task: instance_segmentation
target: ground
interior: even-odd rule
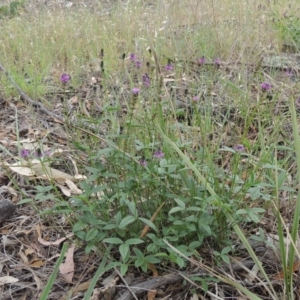
[[[163,263],[156,265],[149,264],[147,273],[132,264],[122,277],[119,266],[107,272],[101,271],[102,262],[122,259],[116,247],[107,258],[103,246],[87,252],[87,243],[80,239],[74,230],[75,214],[61,204],[83,193],[80,182],[86,179],[84,166],[90,166],[92,160],[85,148],[88,143],[97,145],[100,151],[116,144],[123,145],[125,150],[133,150],[120,139],[130,119],[136,121],[135,125],[145,123],[146,112],[153,103],[153,98],[162,105],[163,118],[168,119],[180,137],[191,144],[190,149],[181,148],[196,162],[196,154],[206,140],[220,150],[232,149],[214,158],[220,174],[228,172],[233,155],[251,148],[251,156],[260,159],[264,150],[257,146],[257,140],[266,139],[262,144],[269,149],[275,144],[277,149],[272,152],[277,160],[284,161],[289,175],[287,182],[289,188],[297,188],[296,179],[295,155],[288,151],[294,139],[289,108],[289,99],[294,96],[297,106],[300,61],[297,48],[292,45],[283,47],[275,52],[261,53],[257,60],[241,61],[236,53],[225,59],[191,56],[179,58],[169,53],[158,56],[152,43],[144,52],[142,63],[131,56],[136,50],[119,53],[115,63],[116,67],[112,72],[107,50],[101,50],[97,57],[89,57],[70,77],[60,61],[53,65],[41,80],[47,88],[41,97],[36,96],[29,87],[35,80],[25,73],[21,74],[26,84],[21,86],[17,77],[18,72],[12,72],[5,63],[0,61],[1,74],[0,123],[0,195],[7,203],[2,202],[1,214],[0,292],[3,299],[169,299],[247,299],[230,281],[223,280],[226,274],[263,299],[269,299],[270,294],[254,260],[250,256],[234,231],[228,237],[234,246],[235,254],[230,257],[230,265],[220,256],[219,263],[212,259],[215,241],[211,237],[197,250],[202,259],[191,256],[188,264],[181,268],[174,262]],[[283,297],[283,274],[278,243],[277,219],[272,208],[265,205],[270,195],[256,194],[260,192],[253,183],[242,198],[250,209],[266,208],[262,217],[256,222],[252,219],[241,223],[251,245],[269,277],[278,298]],[[30,10],[65,10],[78,7],[93,10],[93,3],[88,1],[48,1],[46,6],[31,0],[22,13],[24,16]],[[279,208],[284,222],[289,223],[295,209],[295,201],[282,201]],[[202,134],[197,117],[202,117],[209,112],[213,130]],[[298,274],[299,262],[293,264],[295,297],[300,297]],[[140,168],[146,160],[139,149],[130,157]],[[241,175],[241,181],[250,174],[248,170],[258,168],[263,177],[262,167],[255,165],[255,158]],[[180,25],[180,30],[174,35],[179,39],[183,39],[187,30],[193,31],[193,26]],[[145,73],[159,90],[157,94],[148,88]],[[288,188],[279,191],[281,201],[290,198]],[[110,1],[104,2],[101,12],[105,14],[112,9]],[[47,284],[53,280],[53,284],[46,298],[42,298]],[[59,258],[66,249],[66,257],[63,264],[58,265]],[[100,197],[100,191],[89,194],[92,199]],[[240,165],[249,163],[248,156],[243,156]],[[84,298],[89,287],[93,296]],[[226,184],[230,185],[233,179],[228,175]],[[108,164],[102,156],[100,163],[104,165]],[[120,172],[120,181],[127,176]],[[47,215],[46,211],[61,212]],[[149,229],[138,237],[143,238]],[[58,203],[55,195],[59,195],[60,202]],[[157,110],[151,117],[156,118]],[[246,99],[247,105],[240,103]],[[240,141],[248,141],[247,146]]]

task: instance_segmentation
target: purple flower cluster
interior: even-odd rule
[[[62,75],[61,73],[60,80],[61,82],[65,84],[69,82],[71,80],[71,76],[69,74],[65,73],[63,73]]]
[[[135,67],[137,68],[141,68],[142,65],[141,61],[135,61]]]
[[[160,159],[164,157],[164,153],[160,150],[156,150],[153,155],[153,158],[157,158]]]
[[[165,68],[164,66],[165,71],[172,71],[173,69],[173,68],[172,64],[168,63],[169,64],[165,65]]]
[[[138,162],[139,164],[145,167],[146,165],[147,167],[147,161],[143,158],[141,158]]]
[[[200,65],[205,64],[206,60],[204,56],[202,56],[198,61],[198,62]]]
[[[237,152],[241,152],[245,151],[245,149],[244,145],[240,144],[238,144],[234,146],[233,149]]]
[[[136,55],[137,54],[131,53],[129,57],[129,59],[133,62],[135,67],[137,68],[141,68],[142,64],[141,61],[139,61]]]
[[[263,90],[264,92],[269,90],[273,87],[272,86],[271,84],[267,82],[263,82],[261,85],[262,92]]]
[[[289,69],[285,71],[285,75],[288,77],[290,77],[294,76],[294,73],[292,69]]]
[[[198,65],[204,65],[206,63],[206,59],[203,55],[197,62],[198,62]],[[220,66],[221,62],[220,58],[216,58],[214,61],[214,65],[218,67]]]
[[[218,66],[220,66],[221,62],[221,61],[218,57],[216,60],[215,58],[214,64]]]
[[[136,87],[132,89],[132,94],[136,96],[137,95],[139,94],[140,90],[140,89]]]
[[[129,58],[130,58],[131,61],[134,62],[136,61],[137,57],[134,53],[131,53]]]
[[[50,155],[51,154],[51,150],[50,150],[43,152],[39,150],[37,151],[31,152],[27,149],[23,148],[20,152],[20,157],[25,158],[26,158],[32,155],[32,156],[37,157],[46,157]]]
[[[20,152],[20,156],[23,158],[25,158],[29,156],[30,155],[30,151],[27,149],[22,149]]]
[[[151,86],[150,85],[150,79],[148,74],[146,73],[142,76],[143,84],[147,87]]]

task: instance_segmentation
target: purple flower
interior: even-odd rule
[[[140,89],[136,87],[132,89],[132,91],[133,95],[138,95],[140,91]]]
[[[65,84],[69,82],[71,80],[71,76],[69,74],[65,73],[63,73],[60,78],[60,81]]]
[[[134,62],[137,58],[137,56],[133,53],[131,53],[129,59],[130,57],[130,60]]]
[[[215,58],[214,64],[218,66],[221,64],[221,61],[218,57],[216,60]]]
[[[146,165],[147,167],[147,161],[143,158],[141,158],[138,162],[139,164],[145,167]]]
[[[169,63],[165,66],[165,71],[172,71],[173,70],[173,66]]]
[[[238,144],[234,146],[233,149],[237,152],[242,152],[246,149],[245,148],[242,144]]]
[[[199,97],[195,96],[192,98],[194,102],[197,102],[199,99]]]
[[[24,158],[28,157],[30,153],[29,150],[25,149],[22,149],[20,153],[20,155],[23,159]]]
[[[50,156],[51,152],[51,150],[46,151],[44,152],[39,149],[36,150],[38,151],[36,151],[32,154],[36,157],[42,158]]]
[[[143,84],[148,87],[150,86],[150,79],[147,73],[146,73],[142,76]]]
[[[261,85],[261,89],[264,91],[267,91],[271,89],[272,85],[271,84],[267,82],[263,82]]]
[[[202,65],[200,64],[205,64],[206,60],[204,56],[202,56],[198,61],[199,64]]]
[[[292,77],[294,74],[292,69],[289,69],[285,71],[285,75],[288,77]]]
[[[295,101],[295,105],[299,108],[300,108],[300,97]]]
[[[140,68],[142,65],[141,61],[135,61],[135,66],[136,68]]]
[[[164,157],[164,153],[160,150],[156,150],[153,155],[154,158],[159,158],[160,159]]]

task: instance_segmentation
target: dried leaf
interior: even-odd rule
[[[38,291],[39,290],[41,290],[41,289],[43,285],[42,286],[42,281],[40,279],[31,268],[28,268],[31,272],[33,276],[37,286]]]
[[[21,258],[23,262],[23,263],[27,264],[28,263],[28,259],[26,255],[24,254],[22,250],[23,248],[23,246],[22,246],[19,251],[18,253]]]
[[[72,279],[74,274],[74,265],[73,256],[75,248],[75,244],[71,244],[73,245],[68,249],[66,257],[65,263],[62,263],[59,268],[60,272],[64,278],[68,283],[72,283]]]
[[[27,248],[25,251],[25,255],[27,256],[35,252],[34,251],[32,248]]]
[[[71,98],[68,100],[68,105],[78,104],[78,96],[75,96]]]
[[[147,263],[148,268],[153,272],[153,277],[158,277],[158,275],[159,277],[158,272],[156,268],[155,265],[154,265],[151,263]]]
[[[279,280],[284,279],[284,272],[282,269],[282,271],[274,275],[273,279],[275,280]],[[293,272],[299,271],[298,270],[300,266],[300,261],[296,262],[293,265]]]
[[[54,245],[58,245],[67,239],[66,238],[66,237],[59,239],[53,242],[49,242],[45,241],[42,237],[38,237],[38,241],[42,244],[46,246]]]
[[[18,242],[14,240],[10,240],[7,236],[8,235],[2,235],[2,244],[5,246],[10,246],[18,244]]]
[[[154,300],[157,292],[157,290],[149,290],[147,294],[147,300]]]
[[[30,168],[28,167],[24,167],[20,165],[18,165],[12,166],[14,165],[8,167],[12,170],[12,171],[16,173],[24,176],[31,177],[35,175],[34,171]]]
[[[0,277],[0,286],[7,284],[9,284],[14,283],[19,281],[20,280],[11,276],[2,276],[4,277]]]
[[[72,294],[73,297],[80,292],[88,289],[89,285],[90,285],[91,281],[87,281],[85,282],[84,282],[75,287],[75,288]]]
[[[38,241],[43,245],[47,246],[54,245],[58,245],[64,241],[68,238],[74,235],[73,234],[73,233],[70,234],[65,237],[62,238],[55,241],[50,241],[52,242],[45,241],[42,237],[41,230],[41,226],[39,223],[36,227],[36,229],[38,236]]]
[[[44,265],[44,262],[42,260],[38,259],[39,260],[35,259],[33,260],[30,262],[29,261],[29,265],[30,267],[39,268]]]
[[[78,195],[82,194],[82,190],[79,189],[72,181],[68,180],[65,181],[65,182],[68,186],[70,189],[72,193],[72,194],[77,195]]]
[[[190,300],[199,300],[199,298],[197,294],[195,293],[191,296]]]
[[[71,190],[66,187],[62,185],[57,183],[56,185],[59,189],[60,187],[60,189],[65,196],[70,197],[71,197]]]
[[[43,164],[39,163],[32,166],[33,171],[34,171],[37,176],[41,176],[42,178],[46,178],[49,180],[55,180],[61,183],[66,182],[64,181],[68,179],[70,180],[74,180],[74,177],[66,173],[61,171],[47,166]]]

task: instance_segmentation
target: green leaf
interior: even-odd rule
[[[143,265],[145,262],[145,258],[143,257],[138,257],[135,261],[135,267],[139,267]]]
[[[230,264],[230,260],[228,256],[226,255],[221,255],[222,260],[226,263],[229,264]]]
[[[228,246],[228,247],[223,248],[221,252],[221,254],[228,254],[231,250],[232,252],[232,248]]]
[[[123,277],[126,273],[128,269],[128,265],[126,264],[122,264],[120,268],[120,272]]]
[[[141,268],[143,272],[147,272],[148,268],[146,260],[141,266]]]
[[[129,239],[125,241],[126,244],[131,245],[144,243],[145,242],[141,239],[134,238],[130,239]]]
[[[169,257],[167,253],[158,253],[154,255],[160,257],[165,257],[165,258]]]
[[[143,252],[142,254],[141,250],[137,249],[139,248],[134,247],[133,250],[135,253],[137,257],[144,257]]]
[[[152,255],[147,255],[145,258],[145,260],[149,263],[156,264],[161,262],[161,260]]]
[[[97,229],[95,228],[91,228],[87,233],[85,239],[87,242],[88,242],[94,239],[97,235],[99,233]]]
[[[90,250],[94,250],[92,249],[96,246],[95,245],[94,243],[88,243],[85,248],[85,254],[88,254],[92,251]]]
[[[206,281],[202,278],[201,279],[201,283],[203,291],[206,292],[208,291],[208,285]]]
[[[193,206],[191,207],[186,208],[187,211],[194,211],[198,212],[202,210],[202,208]]]
[[[124,261],[125,261],[127,256],[128,256],[129,252],[129,245],[125,243],[121,244],[119,247],[119,251]]]
[[[201,246],[202,245],[201,241],[194,241],[190,243],[189,246],[190,249],[195,249]]]
[[[153,253],[157,252],[158,248],[158,246],[152,243],[147,246],[147,251],[150,252],[155,252]]]
[[[180,268],[181,268],[185,266],[185,262],[184,262],[183,258],[182,258],[179,256],[176,257],[176,262]]]
[[[106,238],[108,239],[104,239],[103,242],[111,244],[123,244],[123,241],[121,239],[117,238]]]
[[[157,229],[154,223],[153,224],[150,220],[140,217],[139,220],[140,220],[151,228],[156,231]]]
[[[137,211],[136,206],[134,202],[130,201],[126,200],[128,201],[125,201],[126,204],[132,214],[133,215],[137,215]]]
[[[85,151],[84,152],[88,150],[90,148],[86,145],[84,145],[77,142],[73,140],[72,142],[75,147],[76,148],[81,151]]]
[[[175,201],[179,206],[180,207],[184,209],[185,209],[185,203],[180,199],[176,198],[174,199]]]
[[[102,230],[109,230],[114,229],[118,226],[115,224],[108,224],[102,228],[104,229]]]
[[[134,222],[137,219],[134,216],[130,215],[122,219],[118,227],[120,229],[125,229],[127,225],[128,225]]]
[[[76,236],[82,240],[85,240],[86,234],[86,232],[81,230],[74,232]]]
[[[32,199],[30,198],[25,198],[27,199],[23,199],[17,203],[17,205],[21,205],[27,203],[32,203]]]
[[[169,212],[169,214],[172,214],[179,211],[183,211],[185,209],[181,207],[176,207],[172,208]]]

